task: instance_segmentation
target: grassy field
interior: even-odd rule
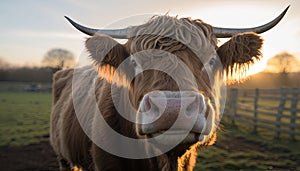
[[[49,126],[49,120],[51,108],[51,93],[21,92],[16,93],[12,92],[0,92],[0,146],[15,145],[24,145],[48,140]]]
[[[224,125],[224,131],[220,131],[218,135],[218,140],[215,146],[201,149],[197,164],[195,170],[203,170],[207,171],[224,170],[254,171],[261,170],[295,170],[297,165],[299,170],[300,160],[300,147],[299,142],[295,142],[284,139],[274,140],[264,134],[252,134],[246,129],[234,127],[230,125],[230,121],[224,117],[222,121]],[[12,92],[0,92],[0,146],[22,146],[28,144],[38,143],[44,141],[48,141],[49,123],[51,104],[51,93],[38,93],[20,92],[16,93]],[[241,125],[246,127],[246,125]]]
[[[267,170],[288,171],[296,171],[296,169],[299,169],[300,163],[300,149],[299,142],[295,142],[285,139],[273,140],[272,137],[266,137],[259,134],[252,134],[247,131],[239,129],[236,127],[231,127],[229,123],[225,128],[224,126],[225,132],[219,132],[218,140],[214,146],[205,148],[201,150],[198,159],[197,165],[195,170],[203,170],[207,171],[222,170],[227,170],[234,171],[232,170],[243,171],[263,171]],[[227,120],[224,117],[223,120]]]

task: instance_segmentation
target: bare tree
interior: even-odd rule
[[[46,66],[53,67],[51,68],[56,68],[59,70],[65,68],[67,68],[74,67],[75,63],[75,59],[73,53],[67,50],[58,48],[54,48],[56,49],[52,49],[46,53],[42,61],[42,63]]]
[[[282,52],[269,59],[267,64],[266,71],[269,72],[285,74],[292,72],[296,72],[300,70],[300,63],[298,59],[293,55],[285,51],[283,52]]]

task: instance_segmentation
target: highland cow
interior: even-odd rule
[[[60,170],[67,170],[75,167],[87,170],[192,170],[196,162],[198,147],[212,145],[216,140],[216,133],[220,119],[220,103],[222,82],[232,74],[243,74],[253,63],[261,58],[262,39],[258,34],[270,29],[278,23],[287,11],[287,8],[279,17],[263,26],[253,28],[237,29],[222,28],[214,27],[198,19],[182,18],[167,16],[154,16],[146,24],[115,30],[107,30],[93,29],[82,26],[67,18],[77,29],[91,36],[85,43],[93,65],[80,68],[63,70],[56,73],[53,79],[53,105],[52,109],[50,138],[52,146],[58,157]],[[111,131],[132,139],[143,140],[154,139],[148,143],[123,146],[122,141],[110,135]],[[149,154],[149,157],[126,158],[120,154],[127,151],[139,154]],[[230,37],[228,41],[219,47],[217,45],[217,38],[223,38]],[[111,146],[111,152],[99,146],[98,142],[103,142]],[[129,39],[124,45],[119,43],[112,38]],[[155,153],[172,144],[176,144],[170,149],[161,153]],[[97,103],[97,109],[92,103],[93,99]],[[106,122],[99,124],[102,116]],[[101,115],[95,114],[98,109]],[[107,124],[112,131],[103,125]]]

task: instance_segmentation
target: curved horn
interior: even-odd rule
[[[105,34],[110,36],[114,38],[125,39],[127,39],[128,38],[127,33],[128,35],[128,30],[127,28],[123,29],[99,29],[89,28],[81,25],[77,23],[68,17],[66,15],[65,17],[75,28],[84,33],[88,35],[92,36],[97,33],[98,34]]]
[[[224,28],[214,27],[214,32],[217,38],[226,38],[231,37],[235,34],[239,33],[248,32],[262,33],[266,31],[267,31],[272,28],[279,23],[282,18],[283,18],[290,6],[290,4],[279,16],[270,22],[266,24],[257,27],[249,28]]]

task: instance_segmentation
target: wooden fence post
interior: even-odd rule
[[[235,125],[235,119],[237,111],[238,95],[238,89],[231,89],[230,93],[229,106],[229,111],[232,122],[232,125]]]
[[[274,138],[277,139],[280,137],[280,132],[281,134],[280,127],[281,120],[283,113],[284,108],[286,101],[286,97],[287,89],[285,88],[281,88],[280,91],[280,95],[281,95],[279,104],[278,109],[277,118],[276,116],[275,130],[275,134]]]
[[[257,87],[255,90],[254,105],[254,119],[253,117],[254,124],[253,133],[257,133],[257,121],[258,115],[257,117],[258,113],[258,104],[259,94],[259,90]]]
[[[290,121],[290,132],[291,130],[290,136],[291,140],[295,140],[295,123],[297,111],[298,98],[299,94],[299,88],[293,88],[292,91],[291,109],[290,112],[291,110]]]

